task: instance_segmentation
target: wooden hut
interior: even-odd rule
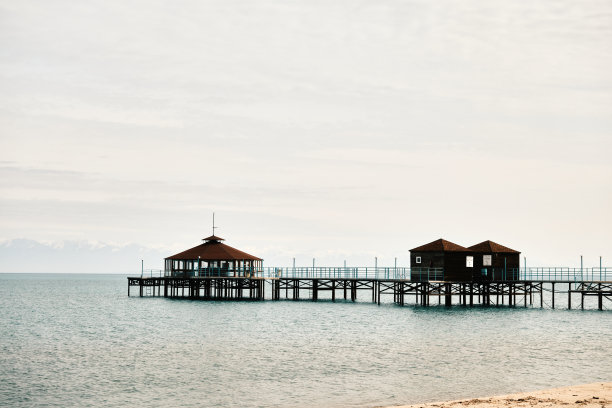
[[[213,235],[203,239],[204,243],[187,250],[171,256],[165,259],[165,272],[166,276],[177,276],[181,277],[196,276],[250,277],[255,276],[258,272],[262,270],[262,259],[239,250],[223,243],[224,239]]]
[[[516,280],[519,278],[520,256],[520,252],[488,240],[467,248],[474,253],[474,270],[475,272],[474,279],[487,280]]]
[[[473,270],[473,256],[471,251],[467,248],[443,239],[437,240],[410,250],[411,280],[416,281],[441,280],[452,281],[467,281],[472,280]]]

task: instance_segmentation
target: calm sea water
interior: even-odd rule
[[[612,379],[612,314],[608,311],[550,310],[530,309],[396,306],[392,304],[372,305],[364,293],[362,303],[318,301],[214,302],[127,297],[127,279],[120,275],[20,275],[0,274],[0,406],[19,407],[43,406],[74,407],[100,406],[197,407],[368,407],[504,393]]]

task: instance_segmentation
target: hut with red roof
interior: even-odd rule
[[[438,280],[455,281],[467,281],[472,280],[473,269],[473,259],[472,252],[467,248],[441,238],[427,244],[414,248],[410,250],[411,270],[411,280],[416,281]]]
[[[182,277],[197,276],[247,277],[255,276],[262,268],[262,259],[239,250],[223,243],[224,239],[213,235],[203,239],[204,243],[192,248],[171,256],[165,259],[165,266],[166,276]]]
[[[437,240],[410,250],[411,280],[416,281],[423,281],[442,280],[446,281],[511,280],[517,280],[519,276],[520,252],[514,250],[489,240],[480,243],[469,247],[464,247],[443,239]]]
[[[519,278],[520,256],[520,252],[509,248],[489,240],[474,245],[467,248],[474,253],[474,269],[478,278],[484,280],[516,280]]]

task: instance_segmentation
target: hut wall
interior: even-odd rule
[[[412,252],[411,250],[410,254],[411,276],[411,281],[422,281],[427,280],[428,275],[428,268],[433,273],[430,268],[436,268],[443,269],[445,260],[444,253],[442,252]],[[421,257],[421,262],[417,264],[417,257]]]
[[[466,267],[466,256],[473,256],[472,252],[410,252],[411,265],[411,280],[417,281],[426,280],[428,275],[427,268],[439,268],[444,270],[443,279],[449,281],[468,281],[472,279],[474,267],[470,268]],[[416,257],[421,257],[421,263],[416,262]],[[433,272],[429,276],[433,281]]]
[[[475,258],[473,253],[469,252],[445,252],[445,267],[444,280],[451,281],[471,281],[473,277],[473,272],[476,267],[466,267],[466,257],[471,256]]]
[[[520,253],[483,253],[482,252],[474,254],[474,278],[477,280],[517,280],[519,277],[520,257]],[[491,255],[491,265],[485,267],[483,263],[485,255]]]

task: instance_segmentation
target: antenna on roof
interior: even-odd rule
[[[213,217],[212,232],[213,232],[212,235],[215,236],[215,229],[219,227],[216,227],[215,224],[215,214],[213,211]]]

